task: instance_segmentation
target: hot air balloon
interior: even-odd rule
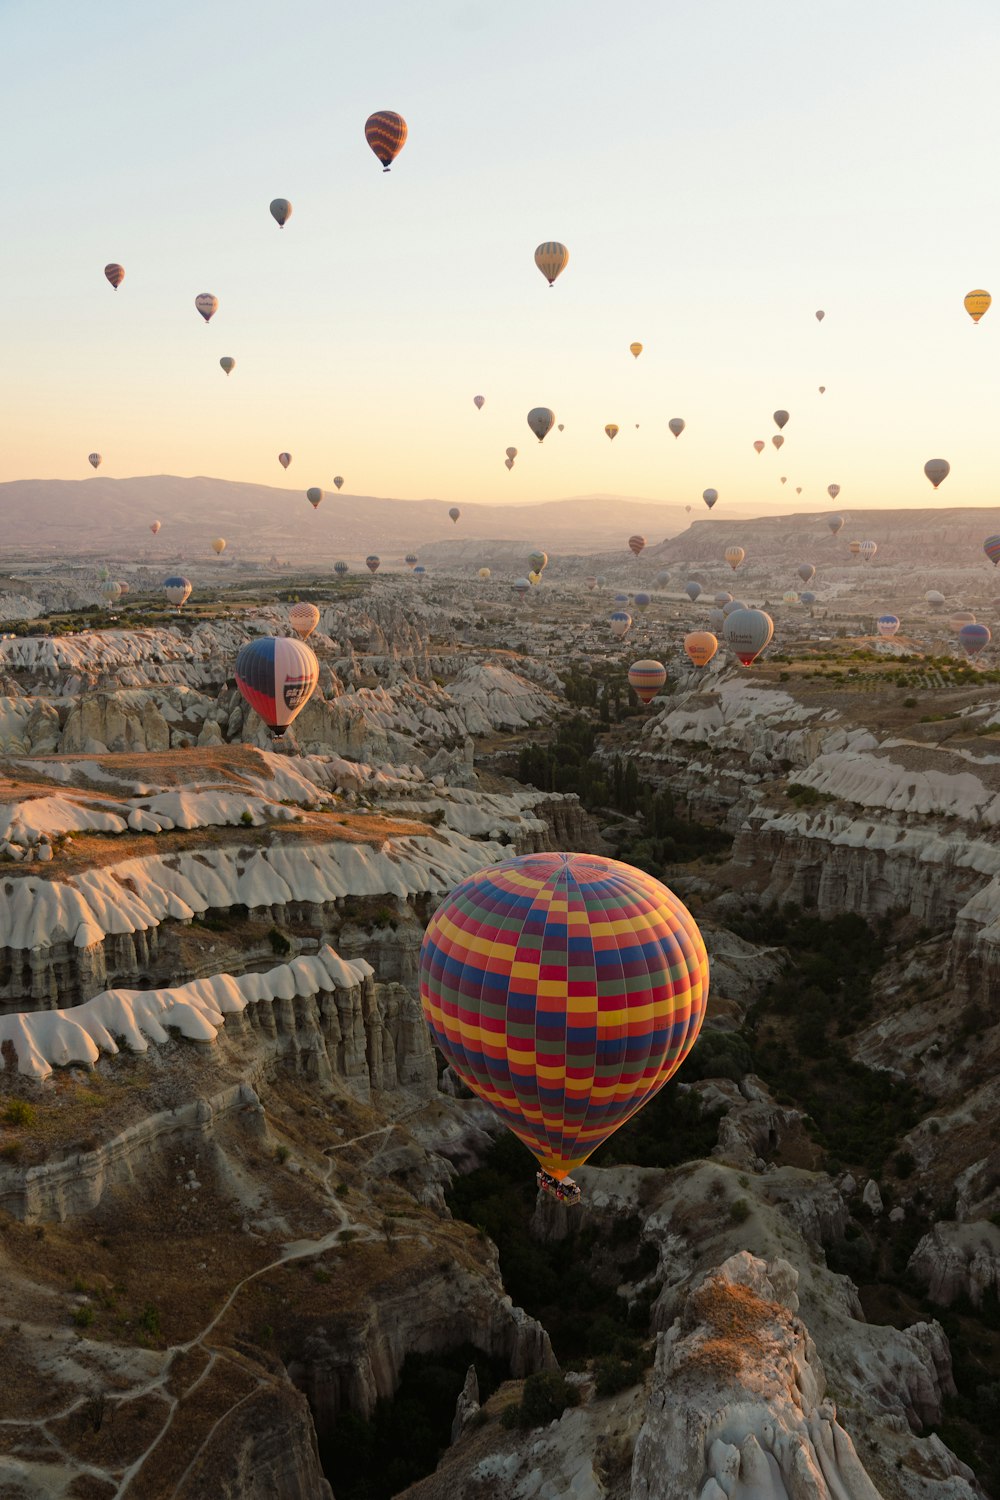
[[[515,580],[512,586],[522,602],[530,591],[531,587],[529,580],[523,577]]]
[[[292,460],[292,455],[288,452],[281,452],[278,456],[278,461],[286,471]]]
[[[427,572],[426,566],[419,564],[413,569],[413,576],[417,579],[418,583],[422,584]]]
[[[481,410],[485,402],[485,397],[480,394],[473,397],[474,404],[478,410]]]
[[[386,110],[373,113],[365,123],[365,136],[367,143],[382,165],[384,172],[389,172],[392,163],[406,142],[408,132],[406,122],[398,113]]]
[[[462,882],[436,911],[425,932],[420,955],[420,997],[431,1036],[457,1078],[490,1107],[537,1158],[550,1191],[655,1094],[675,1072],[692,1047],[704,1016],[710,974],[705,946],[692,916],[672,892],[651,876],[619,862],[584,854],[529,854],[486,868]]]
[[[637,559],[646,545],[646,538],[638,534],[634,534],[628,538],[628,547]]]
[[[684,419],[677,417],[668,420],[668,428],[677,439],[685,429],[686,424]]]
[[[726,617],[724,632],[726,642],[743,665],[748,666],[752,664],[769,643],[773,635],[773,621],[765,611],[743,607],[735,610]]]
[[[719,591],[714,595],[713,602],[716,607],[723,608],[732,602],[733,597],[728,591]]]
[[[826,523],[832,535],[835,536],[843,529],[845,522],[844,517],[839,515],[833,515],[828,517]]]
[[[412,553],[406,554],[404,561],[409,567],[413,568],[418,562],[418,556]]]
[[[684,650],[695,667],[703,668],[712,660],[718,649],[718,641],[715,635],[706,631],[698,631],[687,634],[683,641]]]
[[[480,580],[484,582],[489,580],[491,576],[491,570],[487,567],[483,567],[478,570],[478,576]]]
[[[460,508],[453,506],[448,511],[449,516],[453,523],[456,523],[460,517],[461,513]]]
[[[565,424],[559,422],[558,427],[558,431],[562,433],[565,429]]]
[[[782,602],[789,606],[793,606],[799,604],[799,596],[797,592],[793,591],[786,591],[783,595]]]
[[[604,430],[609,439],[613,441],[619,430],[619,425],[612,423],[605,426]]]
[[[815,313],[816,320],[820,322],[824,319],[826,313],[822,310],[817,310]]]
[[[122,590],[118,582],[114,581],[109,581],[102,584],[100,592],[107,601],[109,607],[121,597]]]
[[[802,487],[797,486],[796,489],[796,493],[797,495],[801,495],[802,491]]]
[[[211,543],[212,548],[216,555],[221,555],[226,547],[226,540],[220,537],[214,539]]]
[[[934,590],[929,590],[925,595],[925,600],[932,608],[937,609],[943,607],[946,602],[945,597],[940,591]]]
[[[315,510],[323,500],[324,496],[322,489],[318,487],[312,487],[307,490],[306,495],[307,500]]]
[[[968,623],[963,625],[958,634],[959,641],[969,658],[976,656],[989,645],[991,638],[991,633],[988,627],[979,623]]]
[[[718,499],[718,492],[713,488],[709,488],[704,491],[702,497],[704,502],[709,509],[713,508]]]
[[[639,342],[632,342],[629,347],[631,353],[636,360],[643,351],[643,345]]]
[[[220,358],[219,362],[222,369],[228,376],[235,367],[236,362],[235,359],[229,356],[225,356]]]
[[[130,590],[129,584],[125,581],[119,580],[118,583],[120,594],[123,597],[129,594]]]
[[[783,429],[789,419],[789,412],[782,410],[778,410],[773,413],[773,419],[779,430]]]
[[[551,288],[568,263],[569,257],[568,249],[562,244],[558,242],[544,242],[536,248],[534,255],[535,264],[547,280]]]
[[[621,639],[626,635],[632,624],[632,618],[626,611],[616,610],[610,617],[611,630],[616,639]]]
[[[555,419],[554,414],[549,408],[535,408],[528,412],[527,422],[530,429],[541,443],[554,424]]]
[[[541,581],[542,576],[541,572],[537,570],[534,570],[528,573],[529,582],[533,587],[538,585]]]
[[[1000,535],[995,534],[986,538],[983,544],[983,549],[989,560],[993,563],[994,567],[1000,562]]]
[[[662,569],[657,572],[655,579],[656,586],[660,588],[666,588],[669,583],[669,571]]]
[[[877,631],[880,637],[890,638],[896,634],[900,625],[900,621],[898,617],[892,614],[886,614],[877,618],[876,625]]]
[[[958,634],[964,626],[976,623],[976,618],[974,613],[970,611],[958,611],[953,614],[949,620],[949,627],[952,632]]]
[[[597,586],[597,577],[589,574],[584,581],[586,586],[589,591],[593,591]]]
[[[689,581],[684,586],[684,590],[692,603],[696,601],[703,591],[702,586],[698,583],[694,581]]]
[[[861,550],[861,541],[851,541],[849,544],[849,551],[851,554],[856,556],[860,554]]]
[[[338,492],[341,490],[345,482],[342,476],[337,475],[334,478],[333,482]]]
[[[723,610],[719,608],[711,608],[708,612],[708,622],[709,630],[717,635],[722,633],[725,621],[725,616]]]
[[[836,499],[840,492],[841,488],[839,484],[830,484],[827,488],[827,492],[831,499]]]
[[[772,437],[772,443],[776,450],[780,450],[783,444],[784,440],[783,436],[779,433]]]
[[[123,266],[117,263],[108,263],[104,269],[104,275],[111,285],[113,289],[117,290],[122,283],[125,277],[125,271]]]
[[[633,601],[635,607],[640,613],[644,613],[650,606],[652,602],[652,597],[649,593],[640,591],[635,593]]]
[[[276,198],[269,204],[269,211],[278,225],[283,228],[285,224],[292,215],[292,204],[285,198]]]
[[[537,548],[528,555],[528,560],[533,570],[541,573],[547,565],[548,559],[548,554]]]
[[[188,579],[180,575],[172,575],[164,580],[163,585],[164,593],[168,603],[180,609],[190,596],[192,589],[192,584]]]
[[[860,545],[860,554],[863,561],[867,563],[872,560],[877,551],[877,543],[871,540],[863,540]]]
[[[365,558],[366,566],[373,575],[377,572],[380,565],[380,556],[372,554]]]
[[[207,324],[218,310],[218,298],[212,294],[202,293],[195,297],[195,305],[198,312]]]
[[[729,564],[733,571],[737,570],[745,558],[745,550],[741,547],[734,545],[726,548],[724,555],[725,561]]]
[[[615,603],[621,605],[627,605],[630,601],[630,596],[625,593],[616,593],[614,597]]]
[[[753,444],[753,448],[759,456],[766,446],[764,440],[755,440]]]
[[[512,461],[518,456],[518,450],[514,447],[508,447],[505,451],[508,458]]]
[[[607,580],[604,575],[597,575],[597,586],[603,588],[606,584]]]
[[[94,452],[88,455],[88,461],[95,470],[102,464],[102,454]]]
[[[781,476],[780,478],[780,482],[784,485],[787,481],[787,476]]]
[[[334,563],[334,573],[340,577],[347,575],[350,571],[349,564],[345,561],[341,560]]]
[[[816,572],[815,566],[803,563],[798,567],[797,571],[798,575],[803,582],[807,584],[812,580]]]
[[[933,488],[937,489],[950,472],[950,464],[944,459],[930,459],[924,466],[925,474],[932,484]]]
[[[161,528],[162,523],[158,520],[154,520],[150,525],[150,529],[153,535],[157,535]]]
[[[810,606],[815,603],[817,597],[815,593],[810,591],[802,591],[799,596],[801,601],[804,605]]]
[[[245,644],[238,653],[235,666],[236,684],[246,702],[264,722],[274,738],[280,738],[310,698],[318,682],[319,664],[312,650],[301,641],[287,637],[260,637]]]
[[[826,386],[819,386],[817,391],[821,394],[825,394]]]
[[[727,619],[734,612],[747,609],[748,605],[744,601],[736,599],[730,599],[722,608],[724,618]]]
[[[981,318],[989,309],[992,299],[990,294],[982,289],[977,289],[968,293],[964,299],[964,307],[976,325]]]
[[[685,505],[685,513],[690,514],[692,509],[691,505]]]
[[[320,612],[314,604],[307,602],[297,602],[290,607],[289,614],[289,622],[292,628],[301,639],[305,639],[314,631],[320,620]]]
[[[628,684],[643,704],[648,704],[665,684],[667,675],[664,665],[659,661],[644,659],[632,664],[628,671]]]
[[[505,467],[510,471],[514,467],[514,459],[509,457],[504,459]]]

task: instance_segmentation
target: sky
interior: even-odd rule
[[[705,487],[764,514],[828,505],[826,485],[840,483],[839,507],[999,504],[994,475],[1000,442],[1000,303],[975,327],[961,304],[974,286],[1000,291],[1000,205],[994,165],[1000,136],[989,64],[1000,43],[996,3],[851,0],[633,0],[616,8],[590,0],[380,0],[199,0],[137,6],[134,0],[0,0],[0,40],[5,58],[7,228],[0,244],[0,368],[4,419],[0,479],[88,476],[87,453],[100,451],[105,475],[204,474],[301,490],[344,476],[346,493],[516,503],[598,492],[700,506]],[[367,115],[392,108],[407,118],[410,139],[386,176],[363,140]],[[551,291],[533,263],[535,245],[551,238],[569,246],[570,264]],[[549,406],[566,428],[537,445],[524,420],[531,407]],[[928,457],[947,457],[953,473],[936,495],[921,472]],[[200,291],[219,296],[219,313],[207,327],[193,308]],[[281,231],[267,212],[273,197],[290,198],[294,216]],[[775,408],[791,412],[780,455],[771,446]],[[125,265],[125,284],[114,293],[102,274],[109,260]],[[679,441],[666,428],[674,415],[688,423]],[[520,449],[513,472],[502,465],[507,445]]]

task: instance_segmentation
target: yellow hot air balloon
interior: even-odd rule
[[[491,570],[487,567],[481,567],[478,571],[478,576],[481,581],[488,581],[491,576]]]
[[[218,556],[226,549],[226,540],[220,537],[213,540],[211,544],[213,550]]]
[[[611,423],[605,426],[604,430],[609,439],[613,441],[619,430],[618,424]]]
[[[533,586],[537,586],[541,580],[541,572],[537,571],[531,571],[528,575],[529,581]]]
[[[726,548],[724,555],[725,560],[735,572],[739,568],[745,557],[745,550],[741,547],[735,545]]]
[[[535,263],[538,268],[546,278],[551,288],[568,263],[569,257],[569,252],[565,245],[557,241],[544,242],[537,247],[534,255]]]
[[[710,632],[700,631],[686,635],[683,643],[685,651],[694,666],[701,668],[707,665],[711,661],[718,651],[718,641],[716,636]]]
[[[637,359],[643,350],[643,345],[639,342],[632,342],[629,347],[633,357]]]
[[[982,289],[975,289],[967,294],[964,299],[964,307],[974,323],[978,323],[981,318],[990,308],[992,299],[990,294]]]

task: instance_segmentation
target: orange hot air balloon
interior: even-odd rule
[[[703,668],[711,661],[718,651],[718,641],[716,636],[710,632],[704,631],[698,631],[687,634],[683,641],[684,650],[695,667]]]
[[[643,345],[639,342],[632,342],[629,347],[633,357],[637,359],[643,350]]]
[[[984,314],[989,310],[992,300],[991,295],[983,289],[977,289],[968,293],[963,300],[965,309],[976,325]]]
[[[213,551],[220,556],[226,547],[226,540],[220,537],[213,540],[211,544]]]
[[[384,172],[389,172],[392,163],[403,147],[407,139],[408,131],[407,125],[402,116],[395,112],[386,110],[373,113],[368,119],[365,126],[365,138],[370,148],[382,164]]]
[[[619,431],[619,425],[612,423],[605,426],[604,430],[609,439],[613,441]]]
[[[104,275],[111,285],[113,289],[117,290],[122,283],[125,277],[125,271],[123,266],[117,263],[108,263],[104,269]]]

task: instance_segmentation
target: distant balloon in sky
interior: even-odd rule
[[[404,561],[406,565],[412,568],[417,564],[419,560],[417,555],[411,552],[406,554]]]
[[[628,545],[630,549],[637,558],[646,545],[646,538],[639,534],[634,534],[628,538]]]
[[[783,436],[781,434],[777,434],[772,437],[772,443],[776,450],[780,450],[783,444],[784,440]]]
[[[766,446],[764,440],[755,440],[753,444],[754,449],[759,456]]]
[[[745,550],[739,546],[734,545],[726,548],[724,555],[725,561],[729,564],[733,571],[737,570],[745,559]]]
[[[831,499],[836,499],[840,492],[841,488],[839,484],[830,484],[827,488],[827,492]]]
[[[211,544],[213,550],[218,556],[226,549],[226,540],[220,537],[213,540]]]
[[[821,322],[825,316],[825,312],[822,310],[816,310],[815,315],[817,321]]]
[[[195,307],[207,324],[218,310],[218,298],[212,294],[202,293],[195,297]]]
[[[812,580],[816,572],[815,565],[802,563],[797,570],[798,575],[803,582],[807,584]]]
[[[453,523],[457,523],[461,514],[460,508],[456,506],[452,506],[448,512],[449,516]]]
[[[1000,535],[995,534],[987,537],[983,544],[983,549],[987,557],[995,567],[1000,563]]]
[[[639,342],[632,342],[629,347],[633,357],[637,359],[643,350],[643,345]]]
[[[551,288],[568,263],[569,252],[565,245],[557,241],[544,242],[537,247],[534,254],[535,263],[537,267],[546,278]]]
[[[157,535],[161,528],[162,524],[160,520],[154,520],[150,525],[150,529],[153,535]]]
[[[548,408],[535,408],[528,412],[527,422],[530,429],[541,443],[554,424],[555,418],[554,413]]]
[[[283,228],[285,224],[292,215],[292,204],[286,198],[276,198],[269,204],[269,211],[279,226]]]
[[[102,454],[94,452],[88,455],[88,461],[95,470],[102,464]]]
[[[773,413],[773,419],[779,430],[784,428],[789,419],[789,413],[784,410],[778,410]]]
[[[514,463],[514,459],[510,457],[506,457],[504,460],[505,466],[508,470],[512,470]]]
[[[473,397],[474,404],[480,411],[485,403],[485,396],[478,394]]]
[[[822,385],[818,387],[818,392],[821,394],[825,393],[826,387]]]
[[[665,684],[667,675],[664,665],[657,660],[643,659],[632,664],[628,671],[628,684],[643,704],[648,704]]]
[[[278,456],[278,461],[286,471],[292,460],[292,455],[288,452],[281,452]]]
[[[181,575],[172,575],[164,580],[163,586],[165,597],[170,604],[178,608],[182,607],[189,597],[192,591],[192,584],[187,578]]]
[[[717,490],[712,488],[704,490],[702,498],[705,504],[710,509],[714,506],[718,499],[718,494]]]
[[[715,635],[706,631],[700,631],[687,634],[683,642],[684,650],[695,667],[703,668],[713,659],[718,649],[718,641]]]
[[[880,636],[884,638],[890,638],[896,634],[900,625],[900,620],[896,615],[890,614],[886,614],[877,618],[876,625],[877,631]]]
[[[341,490],[345,482],[342,476],[336,475],[333,481],[335,488],[339,491]]]
[[[111,285],[113,289],[117,290],[122,283],[125,277],[125,271],[123,266],[117,263],[108,263],[104,269],[104,275]]]
[[[832,535],[835,536],[843,529],[845,522],[844,517],[838,515],[834,515],[827,518],[827,525]]]
[[[319,664],[312,650],[301,641],[287,637],[260,637],[245,644],[238,653],[234,673],[237,686],[248,705],[259,715],[275,738],[281,737],[312,695],[319,678]]]
[[[565,430],[565,424],[561,423],[558,426],[558,431],[561,432]]]
[[[366,122],[365,135],[367,143],[382,165],[384,172],[389,172],[392,163],[403,147],[407,139],[408,129],[404,117],[393,111],[384,110],[373,113]]]
[[[668,428],[677,439],[685,429],[686,424],[684,419],[676,417],[668,420]]]
[[[770,642],[773,635],[773,621],[765,611],[743,607],[735,609],[726,616],[724,633],[727,643],[743,665],[751,665]]]
[[[933,488],[937,489],[950,472],[950,464],[944,459],[931,459],[924,464],[924,471],[926,476],[932,484]]]
[[[380,565],[380,556],[372,554],[365,558],[366,566],[373,575],[377,572]]]
[[[320,612],[314,604],[307,602],[297,602],[290,607],[289,614],[289,621],[292,628],[301,639],[305,639],[314,631],[320,620]]]
[[[863,540],[860,545],[860,556],[864,562],[870,562],[878,550],[876,541],[870,540]]]
[[[991,633],[988,627],[980,623],[967,623],[961,627],[958,633],[958,640],[969,657],[976,656],[989,645],[991,638]]]
[[[609,439],[613,441],[619,430],[618,424],[610,423],[605,426],[604,430]]]
[[[349,573],[350,569],[349,564],[345,561],[341,560],[334,563],[334,573],[339,577],[343,577]]]
[[[992,299],[990,294],[982,289],[977,289],[968,293],[964,299],[964,307],[974,323],[978,324],[979,320],[990,308]]]
[[[306,498],[315,510],[322,501],[324,497],[322,489],[318,487],[310,487],[306,493]]]
[[[802,487],[798,486],[796,488],[796,493],[797,495],[801,495],[802,491]]]
[[[219,362],[221,367],[228,376],[235,367],[236,362],[235,359],[229,356],[225,356],[220,358]]]
[[[509,447],[505,450],[507,458],[508,458],[512,461],[518,456],[518,450],[514,447]]]
[[[610,618],[611,630],[616,639],[622,639],[626,635],[632,624],[631,616],[627,612],[619,610],[614,612]]]
[[[780,481],[783,485],[787,483],[787,476],[780,476]]]

